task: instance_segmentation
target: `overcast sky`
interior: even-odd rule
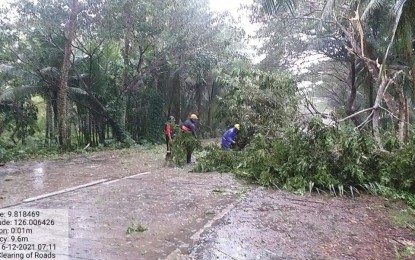
[[[244,29],[247,34],[253,37],[257,29],[258,25],[255,25],[250,22],[249,15],[246,10],[240,10],[241,5],[249,5],[253,3],[253,0],[210,0],[210,10],[217,12],[222,12],[229,11],[233,16],[237,22],[236,25]],[[256,56],[256,50],[260,44],[259,40],[254,39],[250,39],[249,46],[247,51],[250,56],[254,62],[259,62],[263,57]]]
[[[8,1],[10,0],[0,0],[0,7],[4,7],[6,3],[10,2]]]

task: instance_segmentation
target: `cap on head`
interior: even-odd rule
[[[240,130],[240,125],[239,124],[235,124],[234,127],[238,130]]]
[[[169,120],[171,121],[175,121],[175,117],[173,116],[169,116]]]
[[[196,114],[191,114],[190,117],[190,119],[196,119],[197,121],[198,118]]]

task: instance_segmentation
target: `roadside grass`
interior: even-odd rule
[[[404,207],[406,208],[398,209],[393,209],[391,213],[390,217],[392,224],[398,227],[401,227],[406,228],[410,230],[415,234],[415,210],[412,209],[408,207]]]
[[[396,260],[399,260],[414,259],[415,255],[415,247],[413,246],[407,245],[400,249],[399,250],[396,246],[395,249],[395,254]]]

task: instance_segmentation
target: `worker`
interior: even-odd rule
[[[221,147],[225,150],[230,150],[235,143],[236,145],[236,138],[238,133],[240,129],[240,125],[239,124],[235,124],[234,126],[225,131],[222,137]]]
[[[196,114],[191,114],[183,123],[181,128],[184,133],[187,133],[191,136],[189,137],[194,139],[194,141],[198,140],[197,139],[196,128],[196,124],[198,120],[198,118]],[[193,152],[195,148],[192,144],[191,146],[192,143],[194,144],[195,142],[185,142],[187,143],[186,152],[186,160],[187,164],[190,164],[191,162],[191,157]]]
[[[166,156],[166,160],[171,159],[172,157],[172,144],[173,138],[174,136],[173,131],[175,124],[175,117],[173,116],[169,116],[166,123],[165,124],[164,135],[165,133],[166,145],[167,151]]]

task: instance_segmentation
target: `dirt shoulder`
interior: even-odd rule
[[[69,259],[297,259],[415,259],[414,215],[398,204],[377,197],[362,196],[354,200],[342,198],[317,196],[300,196],[281,191],[249,185],[227,174],[211,173],[206,174],[190,172],[191,167],[179,168],[165,167],[163,147],[142,151],[128,150],[111,151],[73,156],[52,160],[10,163],[0,168],[0,202],[2,208],[10,206],[33,208],[69,208]],[[36,199],[36,197],[58,191],[64,191],[72,187],[81,187],[69,191]],[[143,227],[139,232],[126,232],[130,228]],[[23,202],[29,198],[35,198],[29,202]]]

